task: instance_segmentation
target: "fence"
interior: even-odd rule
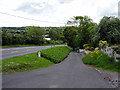
[[[107,48],[101,49],[102,52],[106,54],[110,57],[114,57],[115,61],[118,62],[120,61],[118,59],[120,58],[120,54],[116,53],[113,49],[112,47],[105,47]]]

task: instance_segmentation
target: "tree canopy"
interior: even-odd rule
[[[112,17],[108,17],[106,16],[102,18],[97,28],[96,27],[96,31],[98,35],[96,35],[100,37],[98,37],[99,39],[100,40],[108,41],[108,43],[113,44],[120,44],[120,20],[118,18]]]
[[[91,35],[93,32],[93,30],[96,25],[97,24],[93,22],[92,19],[87,16],[82,17],[84,16],[74,16],[71,21],[70,19],[67,23],[68,24],[73,25],[74,26],[74,30],[73,27],[69,27],[69,29],[66,29],[64,30],[67,32],[71,32],[68,30],[70,29],[71,31],[71,29],[75,31],[76,29],[77,34],[75,36],[73,35],[74,36],[69,35],[67,35],[65,36],[68,42],[70,40],[71,43],[71,40],[76,41],[71,45],[74,46],[77,48],[80,47],[78,48],[83,48],[83,44],[90,43],[91,43],[91,39],[92,35]],[[72,37],[73,37],[73,36],[75,37],[71,39],[68,38]],[[76,38],[76,40],[72,40],[75,39]]]

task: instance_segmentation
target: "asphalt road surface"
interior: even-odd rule
[[[51,46],[34,46],[30,47],[23,47],[9,48],[3,48],[2,51],[2,59],[0,59],[1,60],[12,57],[17,56],[23,55],[36,52],[41,50],[44,49],[51,48]],[[54,45],[57,46],[65,46],[63,45]],[[53,48],[53,45],[52,46]]]
[[[82,60],[83,54],[80,55],[79,53],[71,52],[67,58],[62,62],[49,67],[37,70],[35,70],[27,72],[22,72],[7,74],[3,74],[3,80],[2,84],[3,88],[111,88],[111,87],[103,78],[100,74],[99,72],[92,68],[90,68],[83,64],[81,58]]]

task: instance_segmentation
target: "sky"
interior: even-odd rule
[[[118,4],[119,0],[0,0],[0,27],[13,27],[30,26],[38,26],[42,27],[49,26],[65,26],[68,20],[69,20],[74,16],[84,16],[86,15],[93,19],[93,22],[99,23],[103,16],[113,16],[118,17]]]

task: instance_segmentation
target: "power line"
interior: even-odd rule
[[[2,14],[14,17],[20,18],[28,20],[36,21],[41,22],[49,23],[62,24],[66,24],[64,23],[54,22],[44,21],[35,19],[23,17],[22,16],[18,16],[11,14],[3,12],[0,12]]]

